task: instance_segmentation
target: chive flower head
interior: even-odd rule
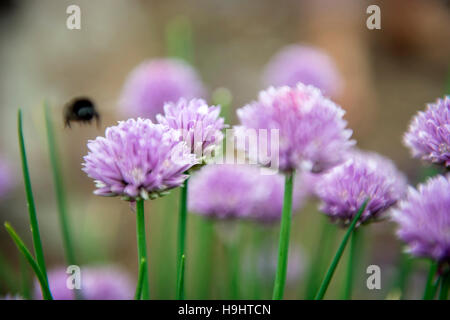
[[[413,156],[432,163],[442,165],[446,167],[450,167],[450,96],[446,96],[444,99],[439,99],[433,104],[428,104],[425,111],[420,111],[412,120],[407,131],[404,136],[404,144],[410,149]]]
[[[130,74],[126,80],[123,88],[119,103],[123,115],[131,117],[143,117],[155,120],[155,116],[159,113],[163,112],[163,107],[166,102],[175,102],[182,98],[190,99],[196,97],[205,97],[206,91],[200,78],[195,69],[185,62],[181,60],[173,58],[167,58],[163,59],[155,59],[146,61],[137,66]]]
[[[450,262],[450,175],[444,176],[440,175],[429,179],[426,183],[419,185],[417,189],[410,187],[408,190],[406,199],[402,201],[397,209],[392,212],[393,219],[398,225],[397,236],[407,244],[407,251],[414,256],[430,258],[440,263]]]
[[[179,141],[177,132],[160,124],[154,124],[151,120],[138,118],[120,122],[116,125],[106,129],[105,137],[99,137],[88,142],[89,153],[84,157],[83,169],[89,177],[95,180],[96,186],[95,194],[102,196],[120,196],[127,200],[134,200],[138,198],[146,199],[153,198],[163,195],[170,189],[180,186],[188,176],[183,173],[198,162],[184,142]]]

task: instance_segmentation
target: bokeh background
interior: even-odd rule
[[[391,1],[329,0],[307,1],[296,0],[270,1],[172,0],[168,1],[92,0],[4,0],[0,6],[0,157],[7,161],[12,178],[9,192],[0,199],[0,221],[10,221],[31,246],[25,195],[20,168],[16,121],[17,109],[23,108],[26,143],[42,238],[48,266],[65,265],[47,146],[42,102],[47,99],[52,107],[69,204],[71,227],[75,240],[77,258],[81,265],[115,264],[136,278],[137,264],[135,220],[128,204],[120,200],[92,196],[93,183],[81,170],[82,156],[86,154],[86,141],[104,133],[104,128],[121,120],[117,102],[125,79],[129,71],[145,59],[170,55],[170,28],[180,24],[189,26],[192,36],[192,64],[199,72],[210,93],[220,87],[229,89],[234,98],[226,111],[231,125],[237,123],[234,110],[254,99],[263,86],[262,78],[264,67],[273,55],[285,45],[299,43],[315,45],[326,51],[335,61],[344,81],[343,91],[335,99],[347,112],[346,117],[360,148],[376,151],[393,159],[414,186],[434,170],[411,158],[402,143],[402,136],[413,114],[450,91],[450,8],[448,0],[395,0]],[[361,299],[420,298],[428,265],[422,261],[410,261],[401,255],[402,247],[394,235],[395,227],[390,221],[369,226],[364,230],[362,255],[356,276],[354,297]],[[207,223],[195,215],[190,215],[188,225],[186,297],[191,298],[227,298],[229,285],[227,245],[222,238],[228,227]],[[166,197],[146,204],[152,298],[175,298],[175,272],[178,189]],[[276,254],[269,253],[276,249],[278,226],[264,227],[245,224],[241,245],[241,296],[245,298],[270,298]],[[293,277],[288,279],[286,297],[290,299],[304,298],[311,258],[318,245],[322,215],[317,211],[315,199],[311,199],[294,218],[291,238],[293,251]],[[0,231],[0,295],[21,290],[23,279],[31,279],[31,271],[20,263],[19,254],[3,227]],[[74,125],[72,129],[63,129],[62,108],[67,101],[80,94],[94,98],[102,115],[101,128]],[[252,284],[253,246],[255,235],[263,236],[267,245],[260,249],[261,287],[256,290]],[[371,264],[380,265],[382,272],[382,289],[370,291],[366,287],[366,267]],[[66,29],[66,7],[72,4],[80,5],[82,15],[82,30]],[[381,7],[381,30],[368,30],[366,9],[372,3]],[[344,280],[345,262],[343,258],[326,298],[338,298]],[[334,248],[340,240],[343,231],[337,230],[337,236],[329,235]],[[410,274],[399,274],[396,270],[401,264],[410,266]],[[198,234],[211,233],[209,243],[200,243]]]

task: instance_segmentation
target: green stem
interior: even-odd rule
[[[431,260],[430,264],[430,268],[428,273],[427,280],[423,297],[423,300],[432,300],[434,297],[436,292],[436,288],[434,285],[434,281],[433,281],[437,271],[437,263]]]
[[[347,269],[346,282],[343,297],[344,300],[351,300],[354,277],[354,271],[356,263],[356,257],[358,241],[358,236],[359,232],[356,228],[352,234],[351,238]]]
[[[30,281],[29,273],[26,259],[21,254],[20,257],[20,261],[21,281],[21,293],[24,299],[29,300],[31,300],[32,296],[31,294]]]
[[[234,239],[233,243],[230,243],[228,247],[228,258],[230,265],[229,264],[230,276],[229,282],[230,284],[230,292],[231,300],[238,300],[240,296],[239,294],[240,290],[239,284],[240,278],[240,253],[238,243],[238,239]],[[240,226],[235,226],[238,227]]]
[[[262,226],[257,225],[253,230],[253,240],[252,247],[253,249],[251,255],[251,264],[252,272],[251,283],[253,298],[253,300],[260,300],[262,295],[261,279],[260,264],[261,260],[260,255],[262,251],[263,237],[267,231],[262,229]]]
[[[33,244],[35,252],[37,263],[45,279],[47,280],[47,275],[42,245],[40,235],[34,200],[32,188],[30,178],[25,147],[24,136],[23,138],[22,116],[22,112],[20,108],[18,111],[18,130],[19,142],[24,181],[26,192],[27,202],[29,214],[30,224],[32,234]]]
[[[183,300],[184,298],[184,279],[185,259],[185,255],[183,254],[181,258],[181,260],[178,273],[177,285],[177,289],[176,300]]]
[[[4,225],[7,231],[16,245],[19,250],[28,262],[32,268],[35,273],[40,284],[43,297],[46,300],[53,300],[48,284],[47,280],[44,275],[41,269],[36,261],[33,257],[21,238],[18,235],[11,225],[7,221]]]
[[[182,282],[184,282],[184,276],[179,273],[184,273],[184,268],[181,268],[182,258],[185,253],[186,226],[187,214],[187,206],[188,184],[188,178],[184,182],[182,187],[180,191],[180,205],[179,216],[178,239],[178,243],[177,266],[177,279],[181,279]],[[184,283],[181,283],[181,289],[182,291],[180,296],[180,300],[183,300],[185,296],[184,293]]]
[[[278,260],[277,268],[273,293],[272,300],[281,300],[283,299],[287,268],[288,258],[289,242],[291,221],[292,215],[292,203],[293,183],[295,172],[285,174],[285,184],[283,206],[281,222],[279,243]]]
[[[399,299],[403,299],[405,298],[405,294],[407,290],[408,278],[412,270],[413,265],[413,261],[410,257],[410,256],[404,253],[403,253],[400,258],[400,263],[395,280],[393,289],[398,291],[400,294]]]
[[[76,265],[76,261],[70,233],[66,196],[63,180],[61,167],[57,153],[57,145],[56,141],[48,104],[45,101],[44,106],[45,119],[47,131],[47,137],[49,152],[49,156],[51,164],[53,176],[54,186],[56,196],[63,241],[63,243],[65,250],[66,260],[68,265]]]
[[[194,59],[193,36],[192,31],[191,24],[188,18],[184,16],[178,16],[169,21],[166,27],[166,44],[168,56],[178,58],[184,60],[192,65]]]
[[[8,292],[13,292],[17,290],[17,286],[16,286],[14,278],[15,278],[15,273],[12,266],[8,263],[4,257],[0,253],[0,284],[2,281],[5,285],[5,287],[10,291]],[[22,258],[21,261],[22,263]]]
[[[173,294],[173,289],[176,285],[176,278],[175,281],[173,275],[177,273],[176,266],[176,258],[173,254],[172,246],[175,251],[177,245],[172,243],[172,240],[176,241],[175,236],[174,224],[178,216],[178,207],[177,209],[178,201],[173,200],[174,195],[178,200],[178,195],[173,193],[164,197],[159,201],[155,202],[155,205],[163,205],[163,208],[159,211],[168,213],[162,215],[161,229],[165,232],[161,232],[158,241],[157,255],[159,262],[155,267],[155,271],[158,275],[155,280],[156,280],[157,289],[153,292],[155,293],[154,298],[159,299],[170,299]],[[171,213],[176,211],[175,215]]]
[[[211,261],[212,263],[211,253],[213,241],[213,229],[212,222],[209,220],[199,218],[198,220],[199,236],[197,240],[197,248],[198,246],[196,257],[196,270],[200,276],[198,277],[201,281],[198,285],[199,290],[199,294],[198,298],[203,300],[209,298],[212,267]]]
[[[365,200],[365,201],[352,221],[341,243],[331,264],[323,281],[315,298],[315,300],[322,300],[326,292],[333,275],[341,257],[344,251],[349,238],[353,231],[358,221],[365,209],[369,199]]]
[[[139,269],[137,285],[135,293],[135,300],[141,300],[143,285],[147,267],[146,264],[146,260],[143,258],[142,258],[139,265]]]
[[[144,270],[142,271],[143,275],[142,274],[143,279],[142,290],[142,300],[148,300],[150,296],[149,295],[149,288],[147,258],[146,238],[145,231],[144,201],[145,200],[139,199],[136,202],[136,216],[137,238],[139,262],[139,266],[141,266],[143,260],[145,261]]]
[[[450,271],[447,271],[447,272],[441,275],[441,286],[439,294],[439,300],[447,300],[448,298],[448,293],[450,286]]]
[[[323,217],[321,234],[320,235],[319,241],[317,244],[317,248],[313,254],[313,259],[310,265],[308,273],[306,289],[306,299],[310,300],[314,299],[320,284],[319,281],[322,273],[327,262],[328,253],[332,251],[332,246],[334,242],[337,229],[334,225],[330,223],[326,217]]]

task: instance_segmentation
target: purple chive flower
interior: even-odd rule
[[[344,163],[332,169],[328,172],[320,176],[320,180],[316,182],[316,194],[322,202],[319,209],[329,216],[333,221],[337,221],[345,225],[349,223],[354,217],[366,199],[370,199],[360,219],[359,223],[363,223],[381,218],[383,213],[392,206],[399,200],[403,198],[407,188],[406,179],[404,175],[398,171],[392,161],[374,153],[354,151],[349,154],[349,159]]]
[[[223,134],[221,130],[224,128],[224,120],[220,115],[220,106],[209,106],[203,99],[193,99],[189,101],[183,98],[176,103],[167,103],[164,107],[164,115],[158,114],[156,117],[159,123],[169,127],[178,131],[182,140],[186,142],[191,149],[191,153],[195,153],[198,159],[203,159],[207,156],[212,155],[213,151],[219,146],[223,139]]]
[[[270,151],[273,147],[272,143],[278,144],[279,168],[286,173],[300,167],[300,168],[318,172],[325,170],[338,164],[343,160],[343,155],[355,142],[350,139],[352,131],[346,128],[346,122],[343,118],[344,110],[321,94],[320,90],[314,87],[300,84],[293,88],[285,86],[278,88],[270,88],[260,93],[258,101],[253,102],[238,110],[237,114],[241,122],[241,126],[236,127],[236,135],[244,135],[248,129],[267,129],[269,158],[274,156]],[[279,141],[271,141],[271,129],[279,129]],[[265,165],[275,166],[270,163],[261,163]],[[259,150],[265,154],[267,150]]]
[[[281,212],[283,201],[284,181],[282,176],[277,174],[269,175],[263,175],[258,167],[247,165],[210,165],[203,168],[192,177],[190,181],[189,194],[189,207],[190,211],[203,215],[209,218],[224,219],[240,219],[245,218],[267,223],[279,220],[281,217]],[[303,189],[299,186],[294,189],[293,206],[294,210],[299,208],[305,196]]]
[[[450,96],[447,96],[443,99],[438,99],[436,103],[427,105],[427,109],[418,113],[412,120],[407,131],[404,136],[404,144],[409,147],[414,157],[437,164],[441,164],[450,168]]]
[[[175,131],[162,125],[153,123],[148,119],[131,119],[121,122],[116,126],[107,128],[105,137],[99,137],[88,142],[89,153],[84,158],[83,169],[91,178],[95,180],[97,189],[94,193],[103,196],[121,196],[128,200],[133,200],[139,197],[143,199],[154,198],[163,194],[168,190],[180,186],[188,176],[184,172],[197,163],[195,156],[191,154],[189,149],[184,142],[180,142]]]
[[[119,103],[122,109],[123,114],[133,117],[145,117],[154,120],[156,114],[163,112],[163,107],[166,102],[175,102],[182,98],[190,99],[196,97],[205,97],[205,89],[196,71],[189,65],[181,60],[170,58],[164,59],[156,59],[144,62],[135,68],[128,77],[125,83]]]
[[[81,267],[81,295],[84,300],[128,300],[133,299],[135,285],[127,274],[120,270],[109,266],[107,267]],[[76,290],[69,289],[67,286],[68,279],[70,281],[71,274],[67,274],[65,268],[57,268],[48,272],[48,277],[50,289],[55,300],[71,300],[75,299],[75,294]],[[42,295],[39,284],[36,280],[34,287],[34,299],[38,300],[42,299]]]
[[[342,79],[332,58],[323,51],[315,47],[302,45],[290,45],[283,48],[271,59],[266,68],[264,75],[264,81],[266,86],[287,86],[294,87],[300,82],[306,85],[312,85],[322,90],[326,95],[335,96],[339,93],[342,85]]]
[[[419,185],[417,189],[409,187],[406,199],[400,202],[399,208],[393,211],[393,219],[399,226],[397,234],[407,245],[407,251],[413,255],[420,257],[427,257],[435,260],[441,263],[450,262],[450,175],[445,176],[438,176],[431,178],[424,184]]]

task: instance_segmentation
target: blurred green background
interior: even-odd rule
[[[342,94],[335,99],[347,112],[346,117],[360,148],[376,151],[393,159],[414,185],[432,170],[411,157],[402,143],[402,136],[413,114],[450,91],[450,9],[448,1],[424,0],[365,1],[353,0],[286,1],[188,0],[153,1],[107,0],[32,0],[8,1],[0,4],[0,157],[8,161],[16,178],[11,192],[0,200],[0,222],[10,221],[31,246],[24,189],[21,176],[16,133],[16,114],[18,106],[24,109],[25,137],[44,249],[49,267],[65,265],[47,148],[42,103],[46,98],[52,106],[70,209],[70,218],[78,259],[82,265],[111,263],[122,267],[136,278],[137,268],[135,221],[128,204],[120,200],[93,196],[93,183],[81,170],[82,156],[86,154],[86,141],[104,133],[104,128],[121,119],[117,109],[117,100],[126,76],[130,70],[145,59],[166,56],[176,49],[168,37],[180,21],[191,26],[192,49],[188,55],[211,93],[218,87],[228,88],[233,95],[230,124],[236,124],[235,110],[255,98],[262,85],[263,68],[273,54],[285,45],[299,43],[315,45],[327,51],[335,60],[345,82]],[[229,281],[227,247],[220,235],[225,232],[221,225],[207,226],[199,216],[189,215],[188,225],[186,297],[191,298],[227,298]],[[401,245],[394,235],[395,226],[390,221],[364,227],[362,256],[356,275],[354,297],[362,299],[399,298],[403,283],[395,269],[402,263]],[[152,298],[175,298],[175,268],[178,189],[166,198],[146,203]],[[287,299],[304,298],[309,266],[318,247],[322,216],[317,212],[315,200],[310,200],[294,218],[291,241],[293,250],[297,250],[300,276],[288,282],[286,294]],[[242,298],[271,298],[272,279],[269,271],[260,288],[255,287],[251,266],[255,238],[264,237],[270,245],[259,250],[272,250],[277,241],[278,226],[260,228],[246,223],[242,228],[240,273]],[[95,100],[103,117],[102,128],[75,125],[72,129],[63,129],[62,106],[74,96],[87,95]],[[3,228],[0,232],[0,253],[1,261],[0,295],[20,288],[20,259],[13,243]],[[402,298],[421,298],[427,264],[418,261],[412,264],[411,271]],[[66,28],[66,7],[72,4],[80,5],[82,15],[82,29],[74,32]],[[382,289],[370,291],[366,287],[366,267],[371,264],[380,265],[382,272]],[[378,4],[381,9],[381,30],[367,30],[366,25],[366,9],[369,4]],[[339,298],[344,279],[345,262],[343,258],[326,298]],[[343,233],[338,230],[338,237],[329,237],[335,249]],[[199,240],[212,227],[208,244]],[[271,265],[273,259],[264,259],[260,264]],[[208,274],[206,260],[211,260],[211,274]]]

